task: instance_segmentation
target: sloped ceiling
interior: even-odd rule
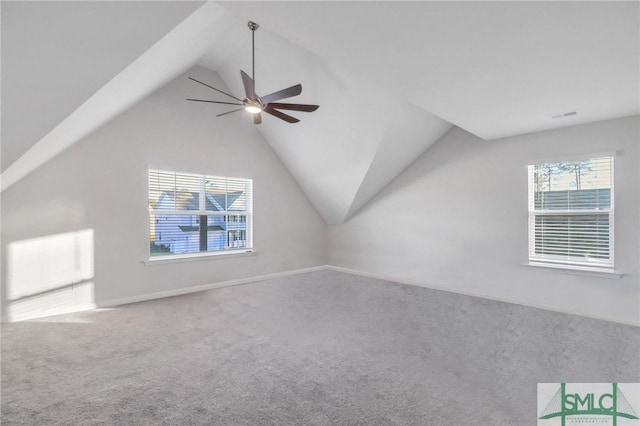
[[[631,115],[639,114],[640,72],[640,2],[577,1],[543,2],[534,1],[396,2],[243,2],[221,3],[235,13],[258,22],[299,46],[313,52],[328,62],[354,72],[439,117],[484,139],[491,139]],[[576,110],[577,115],[568,120],[556,120],[551,116]]]
[[[14,76],[24,70],[31,79],[14,79],[9,95],[3,91],[3,118],[16,128],[3,133],[3,189],[87,133],[196,62],[219,73],[234,95],[243,94],[238,70],[251,71],[250,31],[245,27],[248,19],[262,24],[256,35],[256,87],[262,95],[300,82],[304,93],[290,101],[321,104],[320,110],[310,114],[298,113],[301,122],[292,126],[267,115],[259,129],[328,223],[341,223],[349,218],[447,130],[452,123],[488,140],[495,138],[637,114],[639,110],[639,45],[638,2],[232,2],[199,4],[187,2],[119,2],[122,8],[70,32],[59,28],[74,24],[75,5],[89,6],[79,2],[64,3],[72,12],[61,12],[54,2],[35,2],[30,10],[7,7],[2,1],[3,89],[6,65]],[[69,57],[69,61],[54,62],[60,69],[54,73],[72,75],[59,91],[35,69],[44,67],[44,58]],[[82,67],[94,50],[106,46],[111,53],[108,70],[96,77],[92,67]],[[128,35],[132,41],[115,48],[107,43],[128,19],[141,23],[139,31]],[[63,35],[49,43],[29,36],[29,26],[42,27],[54,35],[59,29]],[[32,114],[23,91],[43,104],[42,114]],[[576,110],[577,115],[555,120],[552,116]],[[202,98],[221,99],[200,86]],[[198,7],[193,14],[161,38],[162,34]],[[135,58],[154,38],[160,40],[141,56]],[[108,82],[110,75],[129,62],[130,66]],[[217,106],[201,105],[215,114],[225,110]],[[109,99],[110,111],[99,108],[103,98]],[[93,34],[78,46],[77,34]],[[131,12],[147,7],[143,18]],[[112,31],[91,32],[96,25]],[[25,156],[23,152],[40,140]],[[38,90],[28,88],[35,81]]]
[[[2,1],[1,33],[2,37],[2,128],[1,167],[3,171],[97,91],[201,5],[201,2],[58,2]]]
[[[256,34],[256,92],[264,95],[302,82],[303,92],[300,96],[282,101],[319,104],[320,108],[312,114],[290,112],[302,121],[292,125],[263,113],[263,122],[258,128],[328,224],[341,224],[367,202],[450,128],[451,124],[438,118],[360,77],[359,73],[348,72],[331,65],[316,55],[289,42],[266,29],[259,29]],[[251,74],[251,33],[245,20],[240,20],[226,32],[223,40],[205,54],[199,62],[202,66],[216,70],[236,96],[241,97],[244,93],[239,69]],[[202,108],[210,108],[213,115],[234,109],[226,106],[206,104]],[[200,98],[224,100],[221,96],[206,88],[202,88]],[[251,118],[247,116],[247,125],[251,124]]]

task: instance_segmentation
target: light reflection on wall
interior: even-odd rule
[[[95,308],[94,297],[94,230],[84,230],[13,242],[7,246],[7,265],[8,269],[7,284],[7,318],[10,322]]]

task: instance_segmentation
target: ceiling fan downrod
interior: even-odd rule
[[[255,92],[255,31],[259,28],[259,24],[256,23],[252,21],[249,21],[248,24],[249,29],[252,31],[252,71],[253,89],[254,94]]]

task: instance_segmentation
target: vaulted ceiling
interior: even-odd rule
[[[1,5],[2,61],[2,172],[96,92],[196,9],[199,4],[186,2],[45,2],[3,1]]]
[[[302,82],[303,94],[289,101],[321,104],[318,112],[294,114],[303,121],[292,125],[265,115],[260,131],[328,223],[343,223],[455,124],[485,140],[637,114],[639,113],[639,2],[153,2],[2,2],[2,189],[8,186],[157,88],[196,64],[215,70],[235,95],[243,95],[239,70],[251,71],[251,37],[245,23],[250,19],[262,25],[256,34],[256,90],[261,95]],[[223,100],[202,86],[202,96]],[[226,110],[217,106],[211,106],[213,115]]]

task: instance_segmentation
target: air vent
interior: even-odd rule
[[[556,119],[573,116],[577,115],[577,112],[575,111],[570,111],[572,112],[561,113],[563,114],[558,114],[551,116],[552,119]]]

